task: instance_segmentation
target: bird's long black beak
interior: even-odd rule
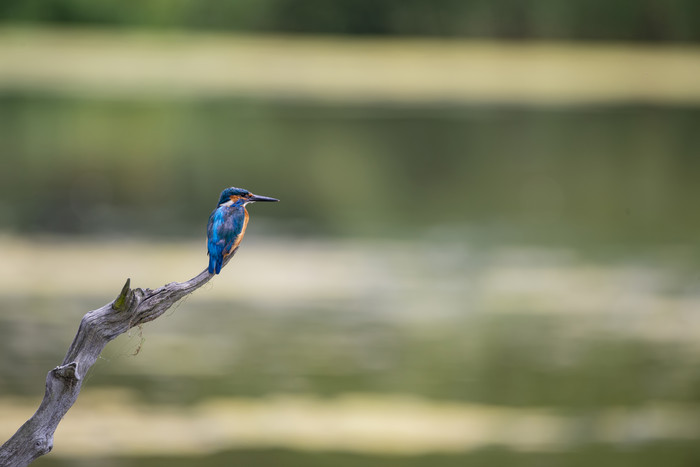
[[[253,193],[249,199],[249,201],[256,202],[277,202],[280,200],[270,197],[269,197],[258,195],[254,195]]]

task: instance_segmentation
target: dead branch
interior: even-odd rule
[[[0,449],[0,467],[21,467],[26,466],[39,457],[52,451],[54,434],[59,423],[77,399],[84,378],[90,367],[94,364],[107,343],[134,327],[156,319],[178,301],[209,281],[213,276],[205,270],[187,282],[175,282],[167,284],[155,290],[147,289],[130,289],[130,279],[127,280],[117,298],[112,302],[85,314],[81,321],[76,335],[61,365],[48,372],[44,397],[38,409]],[[224,265],[234,256],[232,254],[225,259]]]

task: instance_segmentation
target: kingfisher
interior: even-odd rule
[[[231,187],[223,190],[220,196],[217,207],[210,215],[207,228],[209,261],[208,272],[212,274],[220,274],[224,259],[234,253],[238,247],[245,233],[249,218],[245,205],[255,202],[278,202],[278,199],[254,194],[242,188]]]

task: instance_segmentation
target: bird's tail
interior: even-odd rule
[[[208,272],[211,274],[219,274],[221,270],[223,261],[223,255],[210,255],[209,260]]]

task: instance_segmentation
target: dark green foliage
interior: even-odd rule
[[[203,29],[288,33],[468,37],[613,40],[620,41],[700,41],[700,3],[694,0],[431,0],[259,0],[145,0],[137,2],[74,0],[3,0],[0,4],[0,19],[9,22],[168,28]]]

